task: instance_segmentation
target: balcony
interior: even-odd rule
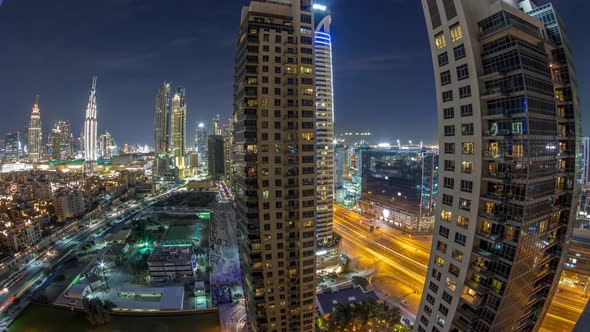
[[[501,79],[505,77],[506,77],[506,73],[504,71],[500,70],[494,70],[494,71],[487,73],[489,74],[484,74],[479,76],[479,80],[483,82]]]
[[[497,256],[485,250],[480,248],[476,248],[473,252],[473,253],[487,261],[495,261],[497,258]]]
[[[477,232],[477,236],[486,240],[494,244],[501,242],[502,242],[502,236],[499,234],[487,233],[480,230],[480,231]]]
[[[486,90],[484,90],[481,94],[481,99],[488,101],[504,98],[508,96],[509,95],[506,89],[501,88],[497,87],[499,88],[494,88]]]
[[[483,297],[476,295],[477,296],[472,296],[465,292],[465,293],[462,294],[461,299],[464,301],[468,304],[477,309],[483,305]]]

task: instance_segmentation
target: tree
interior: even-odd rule
[[[367,279],[361,276],[353,276],[352,279],[352,283],[355,285],[361,286],[361,287],[365,288],[369,283]]]
[[[88,322],[93,326],[97,326],[104,325],[110,322],[111,318],[110,311],[116,307],[114,303],[108,300],[104,302],[99,298],[94,298],[90,299],[85,297],[83,300],[83,309],[85,313],[85,317]]]
[[[354,331],[363,332],[367,331],[380,332],[393,331],[394,327],[399,331],[402,328],[400,324],[401,312],[398,307],[390,307],[386,304],[378,302],[372,298],[369,298],[360,303],[342,303],[337,305],[333,313],[329,316],[327,326],[328,331],[335,331],[349,332]]]

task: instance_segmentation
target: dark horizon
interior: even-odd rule
[[[0,36],[7,46],[0,55],[0,97],[2,101],[0,135],[4,136],[8,131],[25,133],[35,96],[39,93],[44,140],[56,120],[70,120],[74,134],[78,135],[82,126],[92,75],[98,74],[98,133],[110,132],[119,146],[126,144],[153,144],[155,96],[159,85],[165,81],[186,88],[188,109],[187,128],[187,145],[191,146],[194,139],[194,130],[198,121],[207,123],[218,113],[224,121],[233,113],[233,76],[235,44],[237,38],[241,5],[249,1],[219,0],[206,6],[187,0],[160,1],[148,0],[108,0],[83,4],[79,1],[65,0],[55,3],[38,0],[6,0],[0,8]],[[416,1],[395,0],[389,1],[369,0],[362,3],[331,0],[316,1],[330,6],[333,17],[334,76],[335,82],[335,132],[372,132],[371,142],[420,140],[429,145],[437,142],[436,101],[432,68],[425,23],[420,3]],[[590,9],[590,4],[579,0],[566,2],[553,0],[565,21],[576,61],[582,109],[590,93],[590,63],[583,60],[590,57],[590,49],[585,40],[583,15],[575,14]],[[590,120],[584,117],[583,132],[588,136]]]

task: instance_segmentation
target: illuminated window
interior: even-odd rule
[[[513,226],[509,226],[507,227],[506,227],[504,235],[505,240],[510,241],[514,241],[515,235],[515,227]]]
[[[439,256],[435,256],[435,264],[439,266],[443,266],[445,262],[444,258],[443,258]]]
[[[314,95],[314,89],[312,88],[308,88],[304,89],[304,95]]]
[[[269,197],[269,191],[263,191],[263,199],[268,199]]]
[[[456,24],[450,27],[450,31],[451,39],[454,43],[455,42],[459,40],[463,37],[462,30],[460,24]]]
[[[251,85],[256,84],[257,84],[257,78],[253,77],[249,77],[247,81],[247,84]]]
[[[461,251],[457,249],[453,249],[452,252],[452,258],[459,262],[462,262],[463,260],[464,253]]]
[[[247,101],[247,105],[250,107],[256,107],[258,105],[258,101],[255,99],[248,99]]]
[[[503,283],[500,281],[496,279],[495,278],[492,282],[492,286],[494,290],[498,293],[500,293],[502,291]]]
[[[459,215],[457,219],[457,225],[462,228],[467,229],[468,229],[469,225],[469,221],[470,221],[468,217],[463,216]]]
[[[302,67],[304,66],[300,67],[300,70],[302,74],[313,74],[313,69],[310,67]]]
[[[474,153],[474,144],[472,143],[462,143],[462,151],[464,155],[473,155]]]
[[[457,286],[456,283],[457,282],[453,280],[448,277],[446,279],[446,285],[451,291],[455,291]]]
[[[288,74],[297,74],[297,67],[292,65],[288,65],[286,68]]]
[[[464,173],[468,174],[472,172],[472,161],[462,161],[461,165],[462,167],[462,173]]]
[[[314,140],[314,136],[313,133],[303,133],[301,134],[302,140],[306,141],[310,141]]]
[[[444,33],[441,32],[435,36],[435,44],[438,50],[439,49],[446,47],[446,39]]]
[[[448,211],[443,209],[441,213],[441,220],[445,221],[450,222],[452,218],[452,212]]]

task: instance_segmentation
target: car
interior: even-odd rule
[[[410,319],[406,317],[402,317],[400,321],[401,321],[401,323],[408,327],[412,325]]]
[[[402,306],[407,308],[409,305],[409,304],[406,300],[402,300],[400,303]]]

